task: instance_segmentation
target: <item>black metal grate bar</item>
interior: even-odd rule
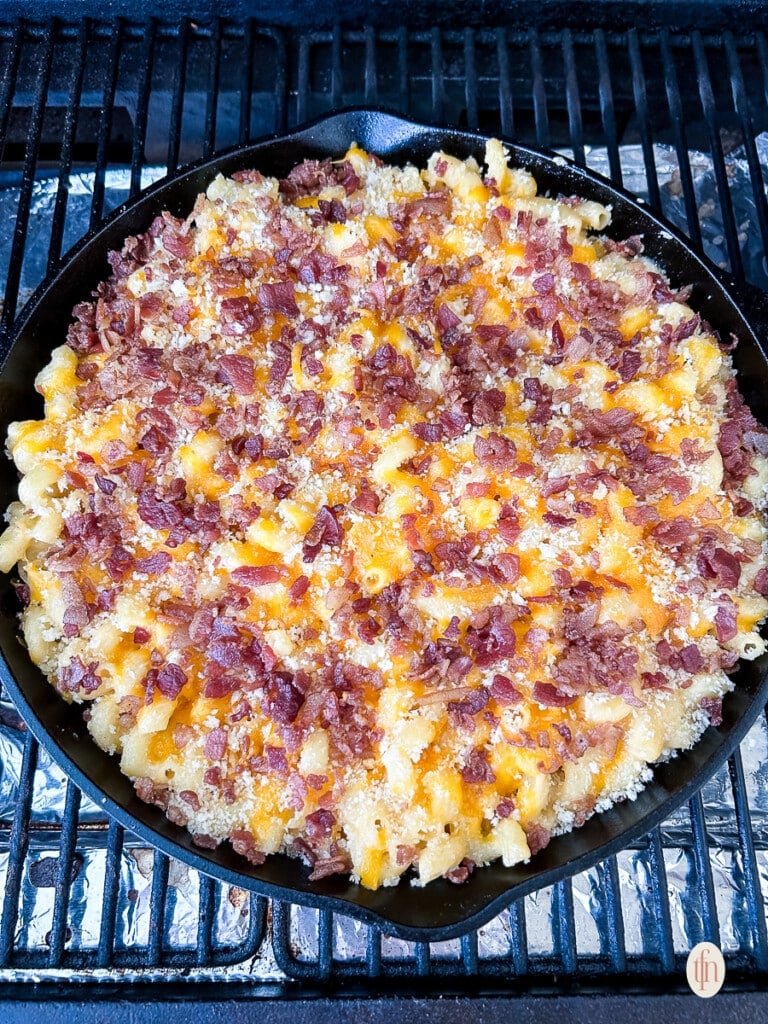
[[[670,118],[674,136],[674,143],[679,166],[686,214],[686,231],[696,246],[701,246],[701,235],[688,151],[681,93],[669,39],[669,34],[666,30],[661,37],[661,52],[667,101],[669,106]]]
[[[9,963],[13,949],[22,882],[22,875],[29,838],[28,833],[29,816],[33,793],[35,771],[37,766],[38,748],[37,742],[28,733],[25,743],[18,790],[17,802],[9,842],[9,858],[5,892],[0,920],[0,968]]]
[[[704,814],[703,802],[700,794],[696,794],[690,803],[691,817],[694,839],[693,852],[702,919],[702,932],[701,939],[719,945],[720,939],[717,910]]]
[[[110,823],[107,838],[107,844],[104,886],[102,896],[102,911],[96,963],[97,967],[105,969],[112,966],[114,960],[115,932],[120,884],[120,866],[123,849],[124,829],[114,821]]]
[[[633,28],[628,32],[629,53],[635,106],[643,153],[650,203],[657,209],[661,209],[661,203],[656,165],[651,137],[645,78],[638,32]]]
[[[499,28],[496,34],[496,46],[499,71],[499,117],[502,134],[511,137],[515,134],[514,123],[512,93],[510,81],[509,53],[505,29]]]
[[[432,89],[432,117],[435,122],[439,122],[445,118],[445,91],[442,35],[439,28],[433,28],[431,35],[431,73]]]
[[[478,126],[478,87],[474,30],[467,28],[464,34],[465,93],[465,97],[467,116],[467,125],[475,130]]]
[[[80,791],[69,781],[66,788],[66,799],[61,829],[59,855],[57,861],[54,888],[55,893],[53,919],[49,941],[49,967],[59,967],[62,961],[66,937],[66,929],[70,890],[77,869],[75,865],[75,850],[77,839],[77,822],[81,799]]]
[[[206,110],[203,143],[203,156],[207,158],[213,153],[215,147],[219,92],[221,49],[221,20],[217,17],[213,23],[213,30],[210,37],[209,44],[210,51],[208,61],[209,76],[206,94]]]
[[[118,21],[110,38],[109,51],[102,103],[102,107],[98,130],[96,161],[90,227],[94,228],[102,218],[104,201],[105,177],[108,160],[108,147],[112,126],[115,96],[118,78],[120,54],[123,30],[122,22]]]
[[[621,902],[619,872],[616,857],[612,857],[598,867],[601,879],[601,887],[605,895],[604,918],[604,936],[612,970],[617,973],[623,973],[627,966],[624,925]]]
[[[569,149],[582,165],[604,146],[612,178],[621,183],[623,146],[640,146],[650,202],[659,208],[670,198],[659,182],[655,145],[666,145],[677,157],[681,198],[690,237],[700,245],[702,234],[689,150],[706,149],[714,159],[715,196],[730,267],[742,274],[742,225],[731,195],[729,152],[722,133],[739,131],[763,250],[768,242],[768,213],[756,136],[768,130],[768,45],[763,35],[648,33],[641,26],[624,32],[498,28],[407,30],[403,27],[299,32],[215,20],[205,26],[185,19],[179,26],[89,23],[0,28],[0,132],[4,162],[0,169],[19,176],[15,231],[10,249],[3,326],[9,326],[23,291],[33,190],[41,174],[56,177],[46,264],[54,269],[67,238],[72,170],[93,175],[92,226],[115,201],[109,175],[115,168],[128,173],[131,193],[139,189],[145,167],[166,158],[170,171],[187,159],[282,128],[339,106],[360,102],[379,103],[425,118],[497,131],[526,143]],[[395,943],[375,928],[358,928],[358,947],[345,948],[343,919],[275,903],[272,908],[272,953],[286,975],[307,982],[359,979],[483,979],[558,988],[585,972],[612,984],[618,975],[673,984],[682,976],[676,928],[681,911],[700,937],[719,942],[721,923],[711,852],[721,849],[721,835],[710,827],[699,796],[690,803],[690,843],[677,846],[674,835],[654,829],[637,862],[649,880],[640,909],[627,901],[621,856],[594,868],[589,909],[599,948],[588,952],[582,891],[570,881],[512,905],[497,921],[457,942],[436,945]],[[69,784],[60,822],[44,826],[55,861],[49,931],[44,944],[28,944],[24,924],[36,892],[30,880],[42,830],[30,817],[38,752],[35,741],[26,736],[13,821],[0,823],[0,843],[7,843],[8,857],[0,925],[0,968],[183,971],[246,963],[264,950],[267,901],[235,893],[203,876],[189,878],[200,908],[190,940],[182,949],[171,939],[180,896],[170,861],[141,849],[117,824],[100,823],[96,831],[104,859],[104,886],[87,898],[101,902],[97,937],[90,948],[79,940],[73,907],[84,867],[79,793]],[[768,978],[768,933],[761,879],[766,842],[763,822],[753,815],[740,754],[728,764],[734,811],[727,845],[734,864],[732,881],[747,913],[751,941],[730,956],[758,979]],[[138,894],[126,890],[121,871],[140,860],[146,874],[150,921],[146,937],[128,934],[125,911]],[[218,923],[222,909],[242,902],[248,925],[237,944],[219,939]],[[682,857],[687,874],[679,908],[669,902],[680,878],[666,865]],[[312,941],[298,941],[297,913]],[[542,907],[548,907],[548,932],[542,933]]]
[[[751,111],[735,40],[732,32],[725,32],[724,38],[734,105],[740,121],[748,164],[753,197],[756,209],[763,250],[768,252],[768,205],[766,201],[765,184],[755,143],[755,134]]]
[[[547,109],[547,99],[542,60],[538,31],[534,27],[530,31],[530,52],[533,86],[533,102],[537,145],[543,148],[550,148],[550,136]]]
[[[10,255],[9,269],[5,285],[4,305],[0,322],[0,336],[6,334],[16,312],[29,216],[32,191],[37,162],[45,103],[50,76],[54,43],[53,26],[48,26],[45,33],[43,58],[39,66],[30,118],[30,125],[16,220]]]
[[[717,110],[704,42],[699,32],[693,32],[692,37],[693,51],[695,59],[700,97],[709,132],[710,148],[714,164],[720,208],[722,214],[731,271],[742,276],[743,268],[737,231],[727,178]]]
[[[573,34],[569,28],[563,32],[562,48],[565,71],[565,90],[569,124],[570,141],[575,161],[582,166],[586,166],[586,159],[583,138],[583,128],[576,60],[574,50]]]
[[[137,93],[137,102],[133,144],[131,159],[131,173],[130,188],[132,195],[140,189],[141,173],[146,137],[151,88],[156,29],[154,21],[150,21],[146,26],[142,45],[140,78]]]
[[[178,57],[174,64],[174,78],[173,95],[171,109],[167,165],[170,173],[178,167],[180,149],[184,98],[189,41],[189,26],[187,21],[183,20],[179,27],[178,34]]]
[[[614,100],[608,57],[608,52],[605,32],[599,28],[595,33],[595,44],[599,82],[600,108],[604,133],[608,154],[611,178],[619,185],[623,184],[623,179],[618,147],[618,142]]]
[[[755,961],[757,968],[762,971],[768,970],[768,930],[759,879],[750,812],[746,795],[746,786],[741,752],[737,750],[729,762],[729,770],[734,801],[742,860],[742,869],[745,877],[746,903],[752,929]]]
[[[51,238],[48,258],[47,271],[51,273],[59,261],[61,254],[68,195],[68,185],[73,156],[73,148],[76,135],[86,62],[86,49],[88,42],[88,24],[84,20],[78,29],[76,58],[72,64],[72,83],[64,119],[61,155],[59,166],[56,199],[51,222]]]

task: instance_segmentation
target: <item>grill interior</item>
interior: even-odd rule
[[[72,241],[76,175],[93,175],[89,222],[96,225],[110,206],[162,172],[215,150],[283,129],[343,105],[377,104],[426,120],[499,131],[524,143],[562,149],[582,164],[604,152],[612,179],[622,182],[631,147],[643,157],[643,190],[655,208],[669,198],[656,173],[660,151],[673,154],[680,170],[673,184],[687,235],[700,246],[702,205],[694,190],[691,150],[710,154],[723,261],[735,273],[765,283],[768,211],[756,137],[768,130],[768,42],[762,33],[591,30],[359,28],[309,32],[222,21],[200,24],[188,20],[176,25],[86,22],[0,25],[0,185],[12,197],[14,224],[0,267],[5,286],[0,331],[1,348],[22,302],[44,269],[52,270]],[[162,967],[168,980],[188,976],[187,997],[213,967],[222,981],[260,980],[258,995],[330,981],[434,985],[442,992],[466,992],[482,981],[536,991],[610,990],[618,985],[648,992],[684,988],[684,962],[692,942],[707,939],[724,947],[730,987],[761,988],[768,980],[765,879],[768,875],[768,818],[757,800],[761,773],[745,768],[739,751],[708,790],[712,801],[699,796],[634,850],[610,859],[582,877],[525,898],[478,932],[456,941],[431,945],[403,942],[331,914],[273,903],[214,882],[141,847],[60,776],[38,772],[38,747],[5,705],[6,746],[0,734],[0,774],[13,772],[14,810],[0,820],[0,991],[18,996],[67,973],[102,968],[99,980],[148,978]],[[737,148],[750,185],[748,229],[732,196],[733,176],[729,155]],[[768,728],[762,720],[746,740],[752,766],[756,747],[768,760]],[[38,192],[46,182],[53,195],[49,215],[35,215]]]

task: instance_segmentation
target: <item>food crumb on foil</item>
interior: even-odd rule
[[[17,949],[46,951],[53,922],[52,862],[58,859],[58,834],[66,799],[66,777],[40,750],[30,816],[29,845],[22,882],[16,933]],[[751,950],[753,940],[731,783],[725,767],[704,786],[702,798],[710,846],[709,861],[717,907],[723,951]],[[108,820],[103,810],[84,796],[80,807],[75,876],[69,898],[67,949],[94,950],[98,946],[106,865]],[[675,952],[686,951],[704,935],[690,811],[685,805],[660,826]],[[647,840],[616,855],[625,946],[628,956],[658,957],[658,921],[655,907],[653,862]],[[126,833],[121,859],[116,945],[137,951],[136,964],[148,942],[155,855],[138,838]],[[17,804],[26,731],[10,701],[0,693],[0,892],[5,892],[12,821]],[[768,894],[768,829],[768,725],[762,716],[740,745],[754,835],[759,886]],[[768,268],[760,247],[755,202],[745,151],[737,146],[724,158],[745,274],[755,284],[768,289]],[[201,875],[171,859],[169,866],[164,948],[171,951],[194,948],[200,916]],[[573,911],[578,954],[604,953],[607,871],[599,865],[572,879]],[[58,189],[57,177],[41,177],[33,187],[28,243],[20,283],[20,304],[26,300],[45,275],[52,215]],[[704,251],[717,265],[729,265],[711,156],[693,151],[689,156]],[[215,947],[239,948],[248,934],[251,899],[243,890],[215,882]],[[548,887],[523,899],[527,945],[532,955],[552,955],[558,924],[558,896]],[[679,165],[674,148],[655,144],[653,150],[664,215],[685,232],[686,215]],[[256,956],[226,967],[183,969],[185,979],[284,979],[272,951],[268,933]],[[80,172],[69,178],[63,253],[87,231],[95,175]],[[509,958],[517,939],[511,910],[506,910],[478,930],[478,959]],[[318,957],[318,911],[293,906],[290,916],[290,953],[299,961]],[[365,960],[368,928],[359,921],[335,915],[332,952],[340,960]],[[0,280],[7,274],[19,188],[0,188]],[[649,191],[641,146],[621,146],[620,157],[624,187],[647,200]],[[129,196],[130,171],[107,171],[104,208],[106,213]],[[0,982],[45,977],[77,978],[90,975],[63,970],[0,968]],[[414,944],[383,936],[381,950],[383,960],[415,957]],[[607,150],[597,147],[586,150],[587,166],[608,177],[610,172]],[[432,956],[459,960],[460,941],[432,944]],[[768,178],[768,132],[754,139],[763,172]],[[116,969],[98,971],[99,977],[147,978],[148,971]],[[141,184],[144,188],[166,173],[163,167],[144,168]],[[182,973],[176,968],[150,971],[159,978]]]

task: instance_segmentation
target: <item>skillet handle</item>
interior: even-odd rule
[[[764,352],[768,354],[768,293],[762,289],[741,278],[736,278],[722,271],[721,275],[725,286],[729,289],[741,310],[754,329],[760,346]]]

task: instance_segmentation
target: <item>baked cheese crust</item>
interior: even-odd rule
[[[765,526],[766,434],[742,403],[727,350],[633,238],[619,244],[601,236],[611,211],[585,199],[540,197],[531,174],[510,167],[500,142],[490,141],[484,167],[435,152],[425,169],[391,167],[354,146],[339,162],[306,162],[280,182],[250,171],[214,180],[184,223],[166,214],[111,258],[113,274],[75,313],[68,339],[37,378],[46,418],[11,425],[7,447],[23,476],[0,545],[0,569],[19,567],[28,653],[66,700],[85,703],[89,730],[137,787],[205,847],[227,840],[255,864],[277,850],[305,858],[315,878],[346,872],[369,888],[393,884],[409,869],[418,885],[443,875],[461,882],[477,863],[516,864],[613,801],[637,795],[655,762],[692,745],[711,721],[717,725],[732,666],[766,650],[756,628],[768,612]]]

